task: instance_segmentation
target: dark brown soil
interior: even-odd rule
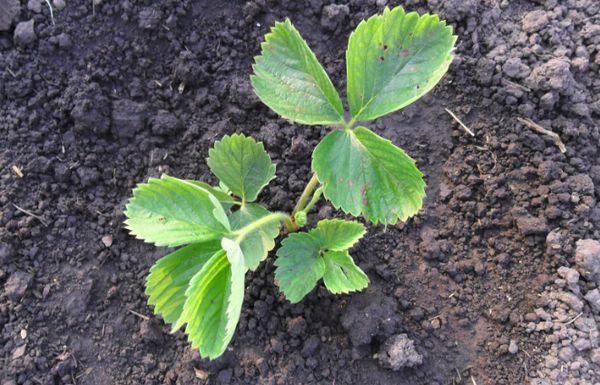
[[[372,128],[407,150],[426,174],[428,199],[422,212],[405,224],[387,228],[373,227],[352,253],[373,282],[366,292],[336,297],[320,287],[295,306],[286,301],[274,285],[272,257],[249,277],[241,320],[230,349],[216,362],[201,361],[180,332],[173,335],[145,303],[144,280],[152,263],[167,252],[133,239],[123,229],[123,208],[134,184],[163,173],[215,182],[205,163],[208,148],[222,135],[240,131],[262,140],[278,167],[278,177],[260,197],[271,209],[290,210],[310,175],[310,153],[328,128],[296,125],[279,118],[255,98],[248,79],[261,39],[275,21],[289,16],[312,47],[340,90],[344,90],[344,50],[349,33],[361,19],[381,10],[385,0],[350,0],[332,8],[331,1],[213,1],[169,0],[67,1],[65,9],[54,8],[54,26],[45,2],[0,0],[0,11],[12,9],[0,19],[0,341],[0,384],[337,384],[539,384],[595,384],[600,378],[599,335],[589,332],[590,347],[576,344],[574,334],[555,342],[539,326],[542,309],[567,309],[566,300],[552,302],[547,291],[570,292],[583,303],[578,318],[600,322],[600,315],[582,298],[599,284],[586,275],[569,288],[557,276],[559,266],[573,267],[577,239],[600,239],[600,9],[595,0],[485,1],[403,1],[406,9],[439,14],[455,27],[458,43],[454,64],[434,92],[402,111],[371,124]],[[380,363],[379,355],[389,337],[406,333],[422,358],[422,364],[395,372]],[[551,138],[531,130],[516,118],[528,118],[559,134],[568,149],[563,155]],[[337,214],[322,201],[308,220]],[[476,135],[471,138],[444,109],[452,110]],[[553,321],[554,328],[571,326],[583,330],[576,321]],[[559,366],[548,366],[548,359],[560,347]],[[571,356],[561,352],[572,343],[576,348]]]

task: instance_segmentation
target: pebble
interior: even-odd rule
[[[519,350],[517,342],[515,340],[511,339],[509,345],[508,349],[509,353],[514,354],[516,354],[518,351]]]
[[[587,279],[595,281],[598,284],[600,284],[600,242],[592,239],[577,240],[575,255],[575,262],[581,275]]]
[[[34,21],[35,20],[31,19],[28,21],[18,23],[15,29],[13,37],[14,42],[16,45],[25,46],[32,44],[36,39],[36,35],[34,29]]]
[[[53,0],[53,4],[56,9],[60,11],[64,9],[66,7],[66,3],[65,0]]]
[[[24,272],[18,271],[11,274],[4,286],[4,290],[6,294],[9,299],[15,302],[19,301],[25,294],[30,283],[32,279],[31,275]]]
[[[27,5],[27,9],[35,13],[40,13],[42,8],[42,5],[40,0],[28,0]]]

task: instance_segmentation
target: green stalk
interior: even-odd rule
[[[317,188],[314,193],[310,201],[304,208],[302,211],[306,212],[308,214],[312,208],[320,198],[322,194],[323,190],[323,189],[322,185],[321,187]]]
[[[291,216],[293,218],[295,214],[299,211],[303,210],[306,204],[314,190],[319,182],[317,177],[314,172],[312,176],[307,184],[294,209]]]
[[[265,216],[249,224],[234,232],[233,235],[235,235],[238,242],[244,239],[250,233],[268,223],[278,221],[286,221],[290,220],[290,215],[280,212],[276,212]]]

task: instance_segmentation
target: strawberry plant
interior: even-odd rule
[[[244,279],[247,271],[256,269],[274,247],[282,224],[287,234],[276,254],[275,282],[290,302],[298,302],[321,281],[331,293],[346,293],[363,289],[370,283],[367,276],[354,262],[348,250],[365,234],[365,228],[360,222],[338,219],[321,220],[309,231],[298,231],[307,224],[307,213],[322,196],[337,209],[356,217],[361,216],[373,224],[392,224],[416,215],[425,196],[423,175],[404,151],[359,123],[381,117],[412,103],[433,88],[449,67],[456,38],[449,27],[435,15],[407,13],[399,6],[361,22],[351,35],[346,53],[349,120],[345,119],[342,101],[321,64],[289,20],[275,24],[261,46],[261,55],[255,58],[251,83],[261,101],[284,118],[304,125],[329,125],[333,128],[314,149],[311,166],[313,173],[292,213],[272,212],[256,201],[261,191],[275,176],[276,168],[262,144],[242,134],[225,136],[209,151],[208,166],[219,180],[219,186],[164,175],[137,186],[126,208],[126,226],[134,236],[157,246],[181,247],[159,260],[151,268],[146,287],[149,303],[175,331],[184,327],[193,348],[198,348],[201,356],[213,359],[221,355],[232,338],[240,315],[244,294]]]

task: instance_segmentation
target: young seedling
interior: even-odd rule
[[[425,194],[423,177],[412,159],[400,148],[358,123],[375,119],[395,111],[413,102],[432,89],[448,69],[456,39],[449,27],[435,15],[407,13],[399,6],[361,22],[351,35],[346,53],[349,121],[345,120],[342,102],[330,79],[306,43],[288,19],[275,25],[265,39],[260,56],[256,57],[251,82],[258,97],[273,110],[290,121],[308,125],[329,125],[334,128],[315,148],[312,157],[312,175],[292,213],[272,212],[255,202],[261,191],[275,176],[275,166],[261,143],[241,134],[225,136],[209,151],[208,166],[220,181],[218,188],[199,181],[177,179],[166,175],[137,186],[126,208],[126,227],[138,238],[159,246],[182,247],[162,258],[151,268],[146,287],[149,303],[175,331],[184,327],[193,348],[198,348],[202,357],[215,358],[222,354],[232,338],[240,315],[244,294],[244,280],[247,270],[255,270],[273,248],[283,222],[289,234],[281,243],[275,262],[275,281],[288,300],[298,302],[322,280],[331,293],[346,293],[363,289],[369,284],[369,278],[354,262],[348,250],[365,234],[365,228],[360,222],[337,219],[320,220],[316,227],[305,232],[298,231],[307,224],[307,214],[321,197],[345,213],[363,217],[373,224],[392,224],[415,215],[421,207]]]

